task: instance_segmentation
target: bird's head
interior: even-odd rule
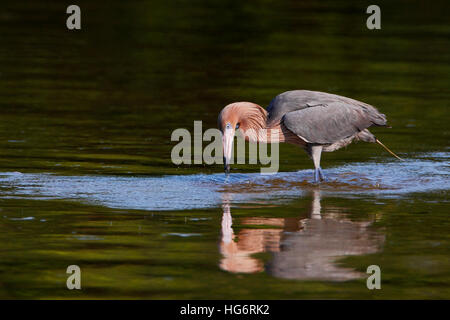
[[[228,105],[223,108],[218,117],[218,127],[222,133],[223,151],[224,169],[226,173],[230,173],[230,162],[232,154],[232,147],[236,130],[239,130],[245,133],[249,129],[257,130],[260,128],[265,127],[266,117],[266,111],[258,105],[248,102],[237,102]]]

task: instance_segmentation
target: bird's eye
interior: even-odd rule
[[[231,128],[231,124],[229,123],[226,124],[226,129],[230,129]]]
[[[240,124],[238,122],[236,125],[236,130],[239,129]]]

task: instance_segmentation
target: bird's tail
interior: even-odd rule
[[[380,140],[376,139],[376,143],[378,143],[380,145],[387,151],[392,155],[398,159],[402,161],[404,161],[404,159],[403,159],[398,156],[383,144]]]

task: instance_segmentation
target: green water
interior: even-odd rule
[[[382,12],[382,30],[369,31],[365,24],[369,2],[315,1],[139,1],[77,2],[82,12],[82,31],[66,30],[66,4],[40,0],[25,4],[15,1],[3,1],[0,16],[0,254],[0,298],[147,298],[151,299],[322,298],[402,299],[407,298],[450,298],[449,152],[450,44],[449,6],[445,1],[428,3],[379,1]],[[322,165],[331,182],[318,186],[312,185],[312,164],[304,152],[291,145],[280,146],[280,174],[263,180],[256,165],[234,165],[230,181],[224,178],[222,165],[173,165],[170,159],[172,130],[180,127],[193,131],[193,120],[202,120],[204,129],[216,126],[218,111],[232,101],[252,101],[265,107],[276,94],[293,89],[319,90],[347,96],[375,105],[386,115],[392,128],[372,129],[379,139],[408,161],[400,164],[377,145],[360,143],[336,152],[324,154]],[[75,264],[82,269],[82,290],[66,289],[66,267]],[[378,265],[381,269],[381,290],[366,289],[367,266]]]

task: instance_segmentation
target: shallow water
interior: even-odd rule
[[[339,1],[301,2],[261,2],[259,6],[242,2],[201,1],[108,1],[108,6],[81,0],[83,30],[76,33],[67,31],[64,22],[65,9],[58,3],[34,1],[25,8],[18,2],[4,1],[0,15],[0,109],[2,113],[0,129],[0,298],[150,298],[154,299],[303,298],[450,298],[449,151],[448,103],[450,96],[450,26],[446,16],[447,2],[396,4],[382,0],[382,30],[368,31],[365,27],[365,5]],[[373,128],[375,135],[407,161],[395,160],[378,145],[359,143],[334,153],[324,153],[322,163],[327,181],[318,185],[312,183],[312,164],[304,152],[291,145],[280,145],[280,172],[270,176],[259,175],[259,165],[234,165],[231,175],[222,174],[222,165],[173,165],[170,158],[172,130],[180,127],[193,131],[193,120],[203,120],[203,130],[216,126],[217,113],[229,102],[247,100],[266,106],[277,93],[296,88],[325,91],[348,96],[373,104],[386,114],[392,128]],[[66,290],[66,266],[78,264],[82,271],[82,291]],[[382,273],[382,290],[366,289],[367,266],[379,265]]]
[[[439,153],[416,155],[414,159],[403,161],[393,161],[356,163],[327,169],[324,171],[327,180],[319,185],[312,183],[311,170],[303,170],[295,172],[281,172],[271,175],[262,175],[258,173],[177,175],[157,177],[86,176],[65,176],[50,174],[38,174],[14,172],[0,173],[0,181],[2,192],[1,198],[10,199],[35,199],[48,200],[55,199],[79,201],[93,205],[101,205],[111,208],[158,211],[163,210],[182,210],[220,207],[224,195],[233,199],[232,203],[277,203],[298,198],[305,193],[318,188],[327,195],[339,195],[343,197],[356,197],[375,196],[379,198],[397,198],[415,192],[430,192],[445,191],[450,188],[450,177],[449,153]]]

